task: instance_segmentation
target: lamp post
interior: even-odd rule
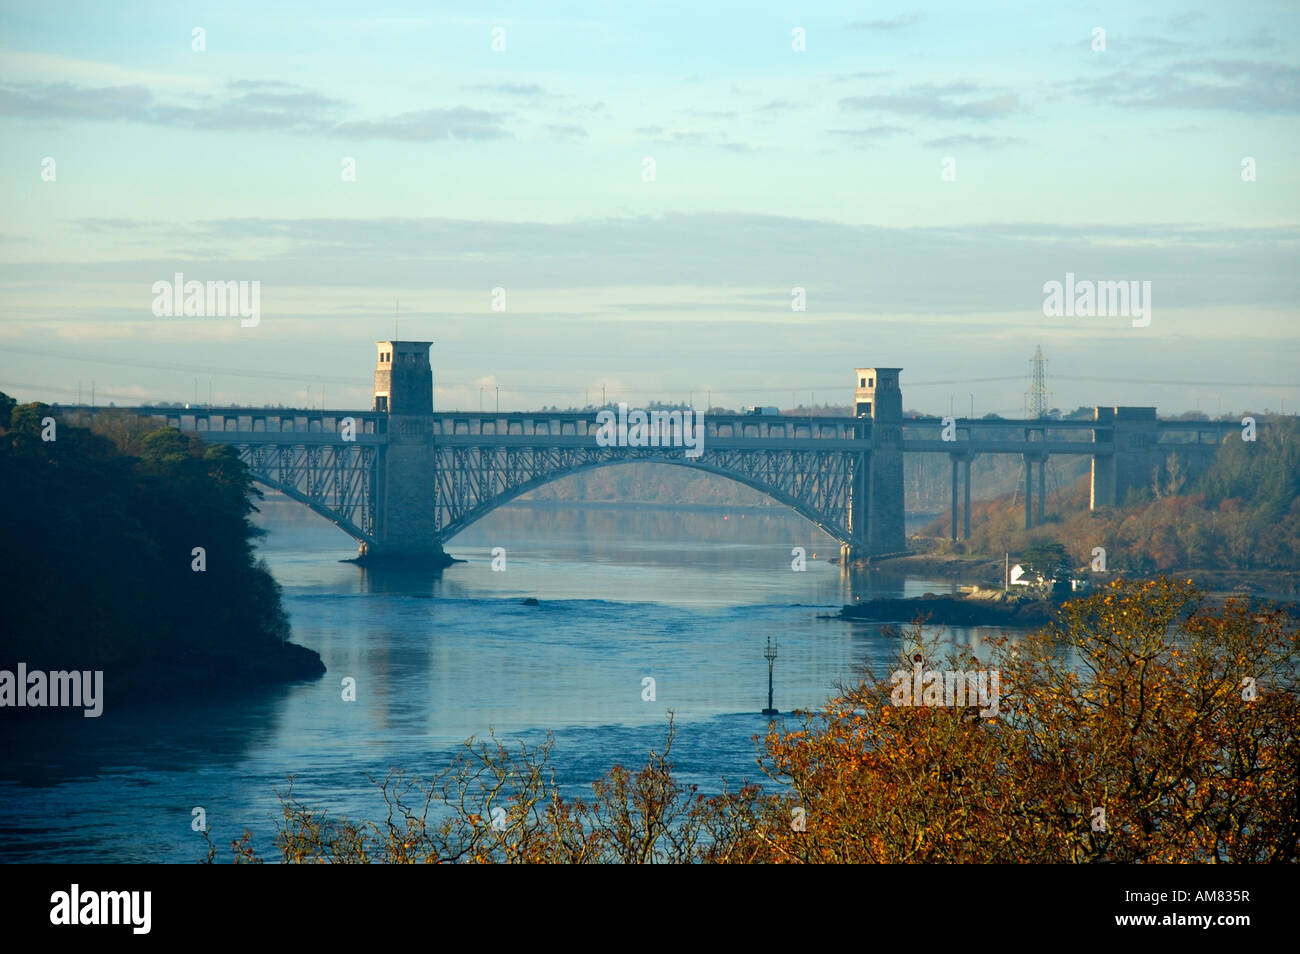
[[[769,675],[768,698],[768,707],[762,710],[762,714],[766,716],[772,716],[779,715],[773,704],[773,670],[774,662],[777,657],[777,649],[772,643],[770,635],[767,640],[764,657],[768,662]]]

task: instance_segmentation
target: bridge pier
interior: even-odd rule
[[[969,540],[971,536],[971,468],[973,461],[973,456],[966,456],[964,460],[965,468],[965,490],[964,513],[964,539]]]
[[[899,379],[902,368],[857,368],[855,397],[856,437],[870,440],[870,451],[858,455],[850,505],[850,527],[853,541],[841,555],[851,560],[901,553],[905,550],[902,403]]]
[[[971,534],[971,467],[974,454],[967,453],[959,454],[950,454],[952,473],[951,520],[951,541],[958,541],[959,473],[964,477],[964,507],[962,511],[964,519],[963,535],[969,541]]]
[[[398,563],[445,566],[454,562],[442,548],[437,518],[436,484],[437,458],[430,417],[410,415],[390,415],[388,442],[376,465],[376,522],[374,543],[361,543],[357,561],[367,564]]]
[[[1032,497],[1033,493],[1032,476],[1032,458],[1028,455],[1023,456],[1025,480],[1024,489],[1024,505],[1025,509],[1024,520],[1026,530],[1032,529]]]
[[[376,515],[374,543],[361,543],[357,561],[368,564],[393,563],[442,566],[455,562],[442,550],[437,503],[437,457],[433,424],[432,375],[428,354],[432,342],[377,341],[378,359],[375,375],[375,411],[388,413],[387,442],[376,464]]]
[[[1024,468],[1025,522],[1025,529],[1030,529],[1045,522],[1045,471],[1048,454],[1041,453],[1033,455],[1027,453],[1023,455]],[[1037,464],[1037,498],[1035,502],[1034,482],[1035,464]]]
[[[1038,486],[1037,509],[1037,524],[1040,525],[1044,522],[1045,516],[1045,472],[1047,460],[1046,455],[1038,460]]]
[[[955,454],[950,456],[951,466],[951,540],[955,543],[958,539],[958,490],[959,456]]]
[[[1158,425],[1155,407],[1094,407],[1094,421],[1110,431],[1111,455],[1093,455],[1092,464],[1090,506],[1093,510],[1121,505],[1130,490],[1146,488],[1150,484],[1152,468],[1162,463],[1157,447]],[[1092,433],[1094,442],[1103,442],[1095,429]]]

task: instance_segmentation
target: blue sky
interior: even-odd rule
[[[501,389],[503,410],[580,402],[588,392],[635,401],[712,393],[714,404],[848,401],[854,365],[901,366],[907,407],[1016,413],[1035,344],[1044,346],[1055,404],[1156,404],[1163,411],[1297,408],[1300,68],[1297,4],[707,4],[187,4],[122,2],[0,6],[0,388],[27,400],[70,401],[94,379],[99,400],[192,399],[239,401],[368,406],[375,339],[392,336],[394,301],[401,301],[401,337],[433,339],[437,405],[477,408],[480,388]],[[1044,317],[1042,285],[1069,272],[1082,279],[1152,281],[1153,318],[1146,328],[1119,317]],[[152,285],[180,271],[190,280],[260,281],[262,320],[253,328],[232,317],[154,317]],[[806,288],[807,311],[790,310],[793,287]],[[491,311],[494,287],[506,289],[506,312]],[[1257,180],[1242,181],[1242,158],[1255,159]],[[344,158],[356,160],[356,182],[340,176]],[[205,51],[192,50],[192,28],[204,28]],[[55,180],[41,178],[45,156],[56,160]],[[792,50],[793,29],[805,30],[806,50]],[[940,177],[944,159],[955,159],[956,179]],[[493,50],[493,29],[504,28],[505,50]]]

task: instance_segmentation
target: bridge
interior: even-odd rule
[[[1050,456],[1083,455],[1092,458],[1091,507],[1116,506],[1130,489],[1150,486],[1153,471],[1172,452],[1206,462],[1226,435],[1240,430],[1233,422],[1161,422],[1152,407],[1095,407],[1093,421],[903,418],[899,368],[855,368],[854,416],[789,416],[770,414],[701,414],[702,453],[691,455],[687,446],[607,446],[599,440],[604,409],[578,412],[493,413],[433,410],[430,342],[378,341],[374,405],[367,411],[317,411],[208,407],[141,407],[125,409],[197,435],[207,442],[234,445],[256,482],[279,491],[333,522],[357,541],[362,562],[415,559],[446,563],[444,544],[462,530],[504,504],[550,481],[597,467],[642,462],[671,464],[719,475],[757,489],[806,518],[840,543],[842,560],[878,558],[905,551],[903,462],[904,454],[946,453],[952,461],[952,536],[957,540],[959,505],[964,495],[964,535],[970,537],[971,461],[980,454],[1016,454],[1024,459],[1025,526],[1044,520],[1045,465]]]

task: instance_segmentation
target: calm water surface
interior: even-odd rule
[[[367,776],[381,776],[392,765],[426,775],[445,765],[466,737],[488,735],[536,743],[554,732],[552,763],[567,795],[580,795],[615,762],[641,766],[649,749],[663,744],[669,709],[676,714],[674,761],[681,779],[713,792],[726,780],[759,779],[753,735],[764,733],[767,671],[762,652],[767,636],[779,641],[775,704],[780,711],[818,706],[862,664],[890,669],[897,642],[873,625],[819,618],[858,598],[952,591],[953,583],[870,574],[846,579],[835,566],[809,558],[806,572],[791,572],[790,542],[768,528],[750,536],[775,542],[739,543],[698,532],[703,516],[678,521],[628,512],[602,515],[608,535],[593,540],[589,528],[535,513],[470,528],[448,550],[467,561],[438,578],[371,573],[336,561],[356,554],[352,541],[324,522],[267,520],[261,551],[282,586],[296,641],[319,652],[329,672],[321,679],[222,704],[113,707],[111,684],[100,719],[34,720],[5,735],[0,787],[0,860],[194,862],[205,855],[201,836],[191,830],[191,809],[201,805],[219,846],[249,828],[260,851],[272,856],[278,789],[291,772],[299,798],[354,817],[378,817],[383,804]],[[977,650],[986,631],[957,629],[948,636]],[[506,547],[506,572],[491,571],[491,547]],[[341,701],[341,679],[356,679],[356,702]],[[642,701],[642,679],[655,679],[656,699]]]

